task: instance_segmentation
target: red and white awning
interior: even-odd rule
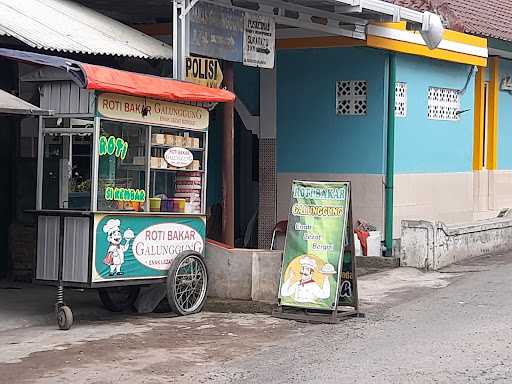
[[[236,97],[233,93],[223,89],[208,88],[204,86],[162,77],[120,70],[108,67],[90,64],[64,58],[34,53],[0,48],[0,56],[31,64],[52,67],[66,71],[71,79],[82,88],[134,96],[145,97],[177,102],[200,102],[205,103],[228,102],[234,102]]]

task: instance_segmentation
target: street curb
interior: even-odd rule
[[[203,310],[208,312],[227,313],[255,313],[272,314],[272,311],[277,308],[277,304],[262,302],[241,300],[223,299],[208,297],[207,301]]]
[[[391,268],[396,268],[400,267],[400,258],[390,257],[368,256],[357,256],[357,267],[360,268],[372,269]]]

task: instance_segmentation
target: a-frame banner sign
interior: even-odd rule
[[[339,320],[339,315],[358,315],[358,305],[356,269],[351,208],[350,182],[293,181],[291,203],[281,273],[279,292],[279,310],[274,313],[275,316],[299,320],[326,322],[335,322]],[[349,312],[346,307],[352,307]]]

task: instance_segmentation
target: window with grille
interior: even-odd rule
[[[401,82],[397,82],[395,89],[395,117],[407,117],[407,83]]]
[[[434,120],[455,121],[459,121],[460,101],[460,91],[453,89],[430,87],[428,97],[428,118]]]
[[[367,104],[367,96],[368,86],[367,81],[350,81],[336,81],[336,114],[340,116],[362,116],[367,114],[368,105]]]

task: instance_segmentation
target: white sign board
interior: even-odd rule
[[[158,270],[168,270],[173,260],[181,251],[190,250],[201,253],[205,245],[204,244],[202,237],[195,229],[183,224],[169,222],[157,224],[147,227],[136,236],[133,242],[132,249],[133,254],[140,263],[147,267]]]
[[[188,149],[180,147],[172,147],[167,150],[164,155],[164,158],[167,163],[172,166],[181,168],[190,165],[193,161],[193,155]]]
[[[160,100],[109,93],[103,93],[99,95],[97,103],[97,110],[101,117],[122,120],[151,125],[159,125],[190,129],[203,130],[207,128],[209,123],[209,112],[205,109],[193,106],[169,102]]]
[[[251,13],[245,13],[244,20],[243,65],[266,68],[274,68],[275,46],[275,20],[271,17],[259,15]]]

